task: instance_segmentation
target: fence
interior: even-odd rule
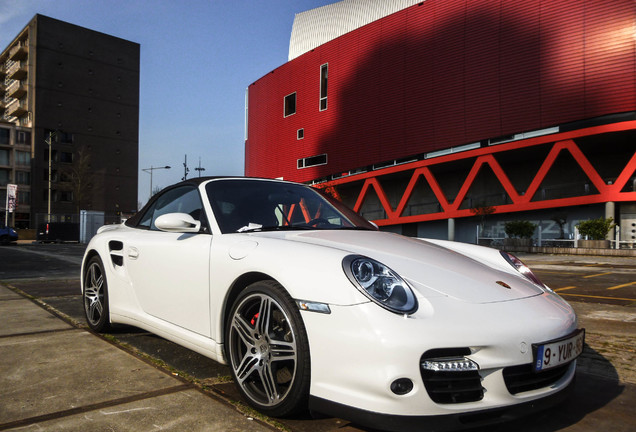
[[[585,239],[581,236],[576,227],[572,238],[568,239],[543,239],[541,225],[537,229],[538,237],[531,239],[529,246],[541,248],[575,248],[580,247],[579,242]],[[480,225],[477,225],[476,232],[476,244],[496,248],[502,248],[506,246],[514,246],[507,249],[513,249],[515,245],[506,245],[506,237],[481,237]],[[609,240],[609,249],[636,249],[636,240],[620,240],[620,229],[616,226],[614,239]]]

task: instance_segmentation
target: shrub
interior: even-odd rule
[[[505,233],[511,238],[531,238],[537,225],[532,223],[528,221],[511,221],[505,223]]]
[[[598,218],[584,221],[580,221],[576,226],[582,236],[586,236],[592,240],[605,240],[607,235],[611,229],[617,225],[613,223],[613,218],[606,219],[602,217]]]

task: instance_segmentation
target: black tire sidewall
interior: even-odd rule
[[[226,355],[236,386],[243,397],[250,405],[265,414],[276,417],[290,416],[307,410],[310,381],[310,356],[308,339],[304,323],[295,302],[283,287],[276,282],[267,280],[253,283],[246,288],[234,301],[230,313],[227,317],[225,329]],[[253,294],[264,294],[273,298],[283,308],[291,321],[296,339],[297,361],[294,382],[289,392],[283,401],[273,406],[264,406],[252,400],[238,384],[235,373],[230,352],[232,348],[230,342],[231,322],[242,300]]]
[[[84,280],[84,289],[82,295],[82,300],[85,318],[88,325],[94,332],[103,332],[111,329],[109,311],[108,288],[107,278],[104,266],[101,259],[98,255],[94,255],[88,262],[85,273],[83,276]],[[86,301],[85,296],[86,280],[90,268],[95,263],[99,266],[103,279],[103,311],[97,324],[92,324],[88,317],[88,313],[86,309]]]

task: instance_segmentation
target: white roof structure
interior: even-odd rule
[[[336,3],[296,14],[293,24],[288,59],[289,61],[319,46],[344,34],[384,17],[418,3],[423,0],[343,0]]]

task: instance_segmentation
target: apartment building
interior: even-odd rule
[[[50,217],[51,221],[76,221],[80,210],[104,211],[107,220],[114,220],[122,213],[135,212],[137,205],[139,99],[139,44],[41,15],[36,15],[0,54],[0,215],[0,223],[4,223],[7,184],[18,184],[18,208],[9,218],[9,224],[22,228],[33,228]]]

